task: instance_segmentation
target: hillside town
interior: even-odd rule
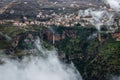
[[[22,27],[34,25],[38,25],[47,27],[48,26],[54,26],[52,25],[59,26],[70,27],[74,27],[74,26],[79,24],[80,25],[84,27],[89,26],[94,26],[89,22],[93,19],[91,15],[85,16],[83,18],[83,16],[79,14],[79,11],[78,12],[78,14],[74,13],[70,14],[70,13],[65,14],[59,13],[60,14],[53,13],[49,15],[47,14],[45,14],[41,12],[37,15],[36,14],[36,19],[38,20],[33,20],[29,19],[25,16],[21,16],[23,17],[19,20],[0,20],[0,24],[3,25],[1,24],[6,24],[10,23],[14,26]],[[115,22],[114,25],[119,26],[120,24],[120,20],[119,18],[115,18]]]
[[[19,27],[18,28],[26,30],[27,27],[34,26],[43,26],[47,28],[51,27],[49,26],[54,26],[58,27],[62,26],[63,27],[73,27],[77,26],[86,28],[93,27],[95,26],[91,23],[91,20],[94,18],[90,15],[83,16],[82,14],[85,14],[85,11],[83,10],[78,10],[76,14],[76,12],[74,13],[67,13],[65,14],[61,13],[57,13],[53,12],[52,14],[47,14],[46,12],[46,14],[43,12],[42,11],[37,14],[35,18],[37,19],[29,19],[28,17],[24,16],[23,15],[20,19],[16,20],[13,19],[9,20],[0,20],[0,25],[4,25],[6,24],[10,25],[9,24],[15,27]],[[116,39],[118,41],[120,41],[119,29],[117,31],[117,32],[112,33],[112,37]],[[113,25],[118,27],[119,28],[120,24],[120,18],[116,17],[114,20],[114,24]],[[113,10],[104,6],[102,7],[101,5],[100,8],[108,11],[109,12],[114,12]],[[55,33],[55,40],[57,41],[61,39],[63,39],[58,35],[60,34]],[[48,34],[46,35],[50,37],[51,34],[51,38],[51,39],[49,37],[48,40],[53,40],[52,39],[52,33],[50,34]],[[94,8],[91,9],[95,10]],[[106,19],[108,18],[103,18]],[[84,13],[81,13],[82,12]]]

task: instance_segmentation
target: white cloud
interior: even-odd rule
[[[110,7],[116,11],[120,11],[120,0],[105,0],[105,3],[109,5],[110,5]]]

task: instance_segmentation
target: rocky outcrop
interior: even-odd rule
[[[120,33],[113,33],[112,36],[115,40],[116,38],[116,41],[120,41]]]

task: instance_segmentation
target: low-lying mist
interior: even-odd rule
[[[4,59],[5,63],[2,65],[0,65],[0,80],[82,80],[81,76],[80,75],[76,69],[73,64],[68,64],[61,62],[57,56],[57,51],[55,50],[49,51],[45,49],[44,50],[40,44],[39,39],[40,38],[38,38],[35,43],[35,44],[39,51],[40,50],[38,54],[42,54],[39,56],[32,56],[26,57],[20,61],[18,60]]]

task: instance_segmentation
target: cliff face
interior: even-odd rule
[[[102,42],[99,42],[97,38],[98,37],[91,38],[93,39],[89,39],[87,38],[97,31],[96,30],[96,29],[91,28],[73,27],[71,28],[59,27],[57,28],[51,28],[53,29],[44,28],[39,30],[22,32],[13,37],[13,39],[9,46],[9,49],[6,51],[8,54],[17,55],[17,57],[20,57],[26,55],[26,53],[21,53],[22,51],[27,50],[32,50],[35,48],[34,43],[38,35],[40,38],[40,42],[48,48],[53,44],[53,38],[56,43],[53,45],[61,52],[60,55],[65,57],[62,59],[66,61],[66,62],[70,62],[72,60],[79,71],[82,75],[85,80],[107,80],[105,76],[117,74],[119,75],[120,71],[119,72],[120,66],[119,68],[120,62],[119,56],[120,48],[120,42],[114,40],[110,38]],[[1,47],[1,42],[5,38],[0,36],[0,45]],[[114,36],[115,38],[119,36],[118,33],[116,33],[112,35]],[[65,53],[65,55],[62,55],[62,53]],[[65,59],[67,58],[68,60]]]
[[[74,30],[68,30],[66,29],[61,32],[57,32],[53,33],[52,32],[48,30],[44,32],[44,38],[49,41],[52,41],[54,36],[54,40],[57,41],[64,40],[62,39],[69,38],[75,38],[77,35]]]

